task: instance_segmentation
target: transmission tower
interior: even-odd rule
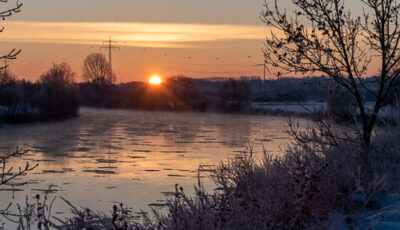
[[[115,46],[117,43],[117,41],[112,41],[111,36],[110,37],[108,41],[103,41],[103,45],[107,45],[100,48],[103,49],[104,49],[108,50],[109,54],[109,63],[111,71],[112,71],[112,51],[116,50],[120,50],[120,47]]]

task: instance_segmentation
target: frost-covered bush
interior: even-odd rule
[[[225,163],[221,163],[211,177],[217,186],[217,191],[212,194],[207,194],[201,186],[197,186],[195,196],[191,197],[187,196],[181,188],[176,188],[175,196],[167,201],[166,209],[166,215],[161,214],[164,212],[155,212],[155,219],[146,223],[153,223],[152,227],[157,227],[161,229],[277,229],[296,229],[296,210],[295,197],[292,191],[294,182],[290,180],[284,165],[279,161],[266,156],[265,160],[262,165],[257,165],[252,157],[247,154],[243,154]]]
[[[371,152],[370,160],[370,164],[374,172],[380,175],[385,175],[385,182],[388,192],[394,192],[399,191],[400,187],[399,176],[400,178],[400,142],[399,144],[400,136],[400,107],[396,106],[393,110],[392,116],[394,120],[394,124],[391,122],[383,125],[377,129],[375,137],[373,143],[373,149]]]

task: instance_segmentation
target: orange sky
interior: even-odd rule
[[[41,22],[14,22],[6,22],[6,29],[0,38],[2,50],[16,47],[23,51],[16,61],[11,62],[10,67],[19,77],[34,80],[54,62],[58,63],[64,61],[70,64],[79,77],[83,60],[86,55],[95,52],[103,52],[106,56],[108,51],[99,49],[103,44],[103,40],[107,40],[110,35],[118,44],[120,51],[113,52],[113,67],[118,76],[118,81],[145,81],[151,74],[159,74],[163,76],[168,76],[180,74],[193,77],[231,76],[236,77],[244,75],[262,75],[262,67],[253,67],[252,65],[262,63],[263,59],[261,50],[266,31],[266,27],[253,25],[222,25],[200,24],[164,23],[131,23],[121,22],[117,23]]]
[[[88,54],[102,52],[108,57],[107,51],[99,49],[109,37],[118,42],[121,51],[113,51],[113,66],[118,78],[118,82],[139,81],[147,81],[151,75],[158,74],[164,77],[181,74],[191,77],[213,77],[218,76],[231,77],[263,75],[263,68],[252,66],[263,63],[262,46],[268,31],[259,18],[264,0],[245,1],[241,0],[205,0],[201,1],[189,0],[84,0],[73,0],[65,1],[43,0],[25,1],[21,13],[15,14],[2,24],[7,28],[0,36],[0,53],[13,48],[23,49],[18,59],[10,63],[10,69],[21,78],[35,80],[51,66],[52,62],[59,63],[64,61],[71,65],[77,75],[77,80],[80,81],[82,61]],[[362,4],[349,1],[348,5],[356,14],[361,12]],[[290,0],[280,0],[279,4],[285,8],[291,9]],[[370,74],[377,72],[377,68],[371,65]],[[10,0],[7,4],[11,6],[16,0]],[[268,74],[266,78],[276,78]]]
[[[254,25],[223,25],[201,24],[165,23],[132,23],[120,22],[108,23],[94,22],[90,23],[68,22],[34,22],[14,21],[5,23],[6,29],[0,37],[1,50],[8,50],[14,48],[22,49],[22,52],[15,61],[10,62],[10,68],[18,77],[34,81],[54,63],[68,62],[77,74],[77,81],[81,81],[81,68],[84,58],[91,53],[102,52],[108,57],[107,51],[101,48],[110,35],[118,44],[119,50],[113,52],[113,69],[117,73],[117,82],[142,81],[147,81],[151,75],[156,74],[166,77],[177,75],[182,75],[199,78],[220,76],[227,77],[254,76],[263,76],[263,66],[253,66],[264,62],[261,50],[265,38],[271,30],[266,27]],[[369,67],[370,75],[376,74],[378,69],[375,62]],[[267,78],[276,78],[267,73]]]

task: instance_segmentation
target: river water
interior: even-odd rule
[[[62,196],[78,207],[85,207],[105,211],[112,211],[112,205],[121,202],[137,210],[144,209],[150,204],[155,203],[164,197],[162,192],[174,191],[174,185],[178,183],[190,193],[195,183],[199,165],[214,165],[235,155],[249,147],[253,148],[256,155],[261,153],[263,146],[271,153],[280,155],[280,148],[291,141],[285,129],[286,119],[277,117],[237,115],[135,111],[82,108],[78,118],[56,123],[42,123],[18,125],[3,125],[0,129],[0,149],[3,154],[12,152],[17,146],[31,150],[26,156],[9,163],[15,166],[23,165],[28,161],[39,166],[27,175],[14,182],[29,182],[24,186],[4,187],[0,194],[0,204],[5,206],[8,202],[19,203],[24,202],[26,196],[30,199],[53,184],[55,192],[52,196]],[[66,205],[60,199],[56,199],[53,212],[61,215],[67,211]],[[211,190],[213,185],[204,178],[205,187]]]

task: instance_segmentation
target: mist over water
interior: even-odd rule
[[[122,202],[137,210],[146,208],[148,204],[154,203],[163,198],[162,192],[173,191],[175,183],[179,184],[189,191],[193,190],[193,184],[197,183],[196,176],[199,165],[214,165],[221,161],[233,156],[251,145],[257,155],[261,153],[263,145],[270,153],[280,154],[279,148],[288,143],[289,138],[285,126],[286,118],[274,117],[216,114],[204,114],[95,109],[83,108],[78,118],[62,122],[52,123],[41,123],[18,125],[3,125],[0,129],[0,148],[2,153],[9,153],[19,147],[32,150],[29,154],[13,162],[15,166],[24,165],[26,161],[39,164],[38,168],[16,182],[29,182],[22,186],[7,187],[6,191],[0,191],[0,200],[23,203],[27,194],[30,199],[53,183],[56,196],[63,196],[77,206],[87,207],[104,211],[110,211],[113,204]],[[68,208],[58,199],[55,204],[55,213],[63,214]],[[205,187],[211,190],[213,185],[204,178]]]

